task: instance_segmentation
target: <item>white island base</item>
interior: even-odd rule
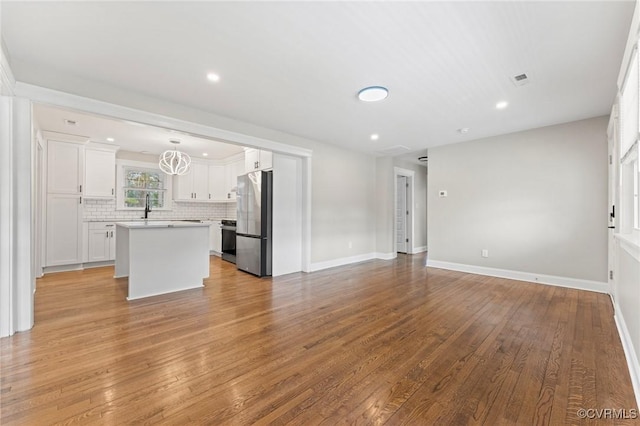
[[[128,295],[127,300],[131,300],[194,288],[203,287],[203,279],[209,277],[209,225],[201,223],[166,221],[147,221],[143,222],[116,222],[116,245],[115,278],[128,277]]]

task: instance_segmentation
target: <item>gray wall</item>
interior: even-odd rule
[[[429,149],[428,214],[428,244],[430,260],[605,282],[607,278],[607,116],[436,148]],[[481,249],[489,249],[489,258],[481,257]],[[439,197],[439,190],[448,190],[448,198]]]

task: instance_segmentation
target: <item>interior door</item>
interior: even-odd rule
[[[407,203],[407,176],[397,176],[396,186],[397,184],[396,213],[396,251],[402,253],[407,253],[407,214],[408,210]]]

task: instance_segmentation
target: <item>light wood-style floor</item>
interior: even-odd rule
[[[637,409],[621,344],[615,327],[610,299],[607,295],[427,268],[424,256],[402,256],[394,261],[371,261],[309,274],[295,274],[274,279],[257,279],[214,257],[206,287],[132,302],[125,301],[127,279],[112,279],[113,267],[48,275],[37,281],[36,324],[32,330],[1,340],[0,424],[38,425],[53,424],[269,424],[409,424],[416,425],[501,424],[597,424],[578,418],[578,409]],[[633,424],[632,420],[602,420],[598,424]]]

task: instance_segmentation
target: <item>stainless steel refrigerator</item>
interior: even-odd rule
[[[256,171],[237,178],[237,216],[236,239],[236,265],[238,269],[259,276],[271,276],[272,272],[272,234],[272,172]]]

